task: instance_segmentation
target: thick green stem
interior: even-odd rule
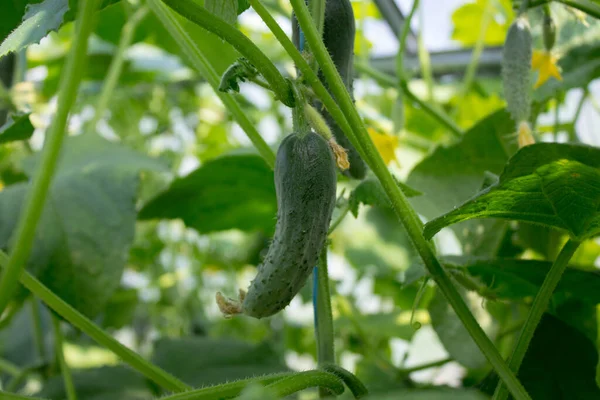
[[[55,316],[52,316],[52,320],[56,357],[58,361],[65,389],[67,396],[67,400],[77,400],[77,396],[70,368],[66,362],[64,355],[63,337],[60,324],[60,320]]]
[[[287,378],[278,381],[267,386],[269,388],[280,398],[282,398],[305,389],[313,387],[319,387],[325,389],[337,395],[344,393],[344,386],[342,381],[335,375],[331,373],[322,371],[305,371],[293,375]]]
[[[350,390],[355,398],[355,399],[359,399],[367,395],[368,391],[366,387],[355,375],[341,367],[334,364],[330,364],[319,367],[322,369],[335,375],[339,378],[343,380],[345,384]]]
[[[509,361],[509,365],[513,372],[518,372],[537,327],[550,302],[552,296],[567,266],[569,261],[581,243],[570,239],[564,246],[551,267],[534,300],[527,318],[521,332]],[[500,380],[493,397],[494,400],[505,400],[508,396],[508,392]]]
[[[317,350],[318,366],[322,367],[326,365],[335,363],[333,322],[329,284],[327,256],[327,245],[322,250],[319,260],[319,265],[317,271],[315,290],[315,330],[317,345]]]
[[[430,245],[422,233],[421,223],[406,197],[399,188],[382,159],[369,136],[349,94],[331,59],[330,55],[320,41],[307,8],[302,0],[290,0],[305,36],[326,78],[330,88],[349,122],[353,130],[348,137],[351,142],[362,149],[369,165],[381,183],[389,198],[398,217],[404,226],[413,244],[423,260],[428,271],[459,317],[467,330],[499,375],[506,383],[516,399],[526,399],[530,398],[523,387],[510,370],[493,344],[479,325],[434,254]],[[313,84],[316,93],[318,88]]]
[[[276,94],[279,100],[289,107],[294,107],[294,99],[289,81],[285,79],[273,63],[253,42],[234,27],[219,17],[211,13],[193,0],[161,0],[182,16],[186,18],[231,44],[234,47],[257,68]]]
[[[407,83],[408,82],[399,81],[391,76],[379,71],[364,63],[355,63],[356,70],[370,77],[380,84],[386,86],[399,88],[406,97],[436,120],[443,126],[447,128],[452,135],[457,138],[462,137],[463,133],[460,127],[447,115],[437,108],[422,100],[411,91]]]
[[[266,385],[291,376],[295,373],[281,373],[256,377],[255,377],[219,385],[212,386],[200,389],[192,390],[174,395],[161,398],[161,400],[205,400],[226,399],[238,396],[244,388],[251,384],[259,384]]]
[[[268,165],[273,169],[275,162],[275,155],[273,151],[260,135],[253,124],[248,118],[236,100],[230,95],[219,91],[220,78],[215,71],[210,62],[197,46],[169,9],[158,0],[149,0],[147,4],[181,48],[185,55],[195,68],[209,83],[215,92],[240,126]]]
[[[20,216],[15,235],[15,246],[11,249],[8,265],[4,268],[0,281],[0,316],[13,296],[17,288],[19,277],[29,257],[33,243],[36,227],[43,210],[47,195],[57,163],[66,128],[66,124],[69,112],[76,98],[87,55],[87,46],[88,38],[93,28],[93,19],[99,0],[86,0],[81,3],[75,24],[76,26],[73,43],[61,75],[59,89],[57,109],[51,124],[47,132],[40,163],[36,171],[31,188],[26,195],[25,203]]]
[[[112,95],[120,77],[125,60],[125,53],[133,41],[135,31],[138,25],[148,13],[148,10],[144,5],[138,9],[124,25],[121,31],[121,35],[119,43],[115,53],[113,57],[99,97],[95,108],[95,112],[93,117],[89,124],[92,130],[95,130],[98,122],[102,117],[107,108]]]
[[[56,295],[34,277],[26,271],[23,271],[20,278],[21,284],[53,310],[59,315],[86,334],[99,344],[110,350],[130,366],[154,382],[168,390],[179,392],[191,389],[190,387],[173,376],[156,366],[146,360],[138,354],[124,346],[103,330]],[[6,266],[8,259],[5,253],[0,251],[0,267],[4,268]]]

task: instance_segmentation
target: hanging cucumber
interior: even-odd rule
[[[304,134],[291,134],[282,141],[277,153],[275,168],[275,183],[278,206],[277,224],[274,237],[263,262],[259,265],[257,274],[247,293],[240,292],[240,302],[225,298],[217,292],[217,302],[222,312],[227,315],[242,313],[257,318],[269,317],[285,308],[304,285],[317,261],[327,237],[327,233],[336,199],[336,174],[334,157],[327,141],[317,134],[311,132]]]
[[[355,29],[355,22],[353,10],[350,0],[326,0],[323,34],[323,42],[329,53],[336,68],[350,93],[352,94]],[[357,179],[362,179],[366,176],[367,167],[358,152],[346,137],[341,128],[337,125],[332,117],[322,106],[321,102],[316,102],[315,107],[322,111],[324,117],[339,145],[347,150],[350,166],[348,170],[342,172],[348,176]],[[304,39],[296,18],[292,14],[292,36],[295,46],[301,51],[305,50]],[[322,83],[329,89],[324,75],[319,70],[319,77]]]
[[[530,115],[530,89],[531,91],[530,77],[532,53],[532,38],[528,21],[522,16],[515,19],[510,27],[505,40],[503,52],[502,73],[504,92],[508,110],[517,124],[528,120]]]

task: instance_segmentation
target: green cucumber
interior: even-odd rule
[[[518,17],[511,25],[507,34],[504,45],[502,67],[502,73],[504,92],[508,110],[517,124],[523,121],[527,121],[530,115],[530,92],[531,88],[530,79],[532,52],[532,38],[529,25],[526,18],[522,17]]]
[[[355,37],[355,18],[350,0],[326,0],[323,34],[323,41],[333,61],[336,68],[350,93],[352,94],[353,78],[354,45]],[[365,177],[367,168],[359,153],[347,138],[340,127],[336,123],[329,113],[325,110],[320,102],[313,104],[318,110],[322,110],[323,115],[333,134],[338,144],[347,150],[350,167],[343,173],[352,178],[361,179]],[[299,50],[304,51],[304,39],[295,15],[292,15],[292,37],[295,45]],[[319,70],[319,77],[322,83],[330,90],[324,76]]]
[[[278,206],[277,224],[273,239],[263,263],[259,265],[257,274],[243,300],[241,312],[256,318],[268,317],[284,309],[304,285],[317,261],[327,237],[327,233],[336,200],[336,174],[334,157],[327,141],[317,134],[311,132],[304,135],[291,134],[283,140],[278,150],[275,167],[275,183]]]

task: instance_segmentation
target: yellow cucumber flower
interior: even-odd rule
[[[390,135],[377,132],[374,128],[368,128],[369,134],[378,151],[383,159],[387,166],[392,160],[398,162],[396,157],[395,150],[398,145],[398,137],[394,135]]]
[[[560,67],[557,65],[558,57],[547,50],[539,51],[541,50],[534,50],[532,57],[532,69],[538,71],[538,78],[533,88],[537,88],[546,82],[551,76],[562,82],[562,77],[560,71]]]

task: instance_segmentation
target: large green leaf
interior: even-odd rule
[[[540,143],[522,148],[508,163],[498,182],[482,192],[456,209],[426,224],[424,231],[426,237],[430,238],[445,227],[458,222],[476,218],[500,218],[530,222],[560,229],[576,240],[592,237],[600,233],[600,149],[588,146],[581,145],[550,143]]]
[[[598,355],[595,345],[582,333],[553,316],[546,314],[537,328],[517,376],[533,399],[556,400],[584,400],[600,398],[600,390],[595,381],[596,365],[598,361]]]
[[[407,180],[409,186],[424,194],[411,202],[417,211],[429,220],[455,208],[478,192],[486,180],[486,172],[499,174],[512,153],[516,150],[516,144],[511,135],[515,132],[515,124],[506,111],[502,110],[492,114],[479,122],[466,132],[461,141],[448,147],[439,147],[412,170]],[[502,224],[478,221],[479,222],[462,224],[453,230],[464,245],[463,251],[470,254],[493,255],[493,249],[498,246],[504,231]]]
[[[153,397],[148,381],[132,369],[121,366],[116,366],[112,367],[104,367],[73,371],[73,381],[78,400],[145,400]],[[64,379],[60,374],[45,382],[42,388],[35,396],[51,399],[64,399],[68,397],[64,386]]]
[[[54,177],[36,233],[28,267],[47,286],[66,301],[88,316],[95,316],[104,306],[118,286],[133,238],[136,216],[135,204],[140,170],[167,171],[163,164],[146,156],[107,141],[94,134],[69,138],[64,145],[61,161]],[[11,248],[13,234],[29,184],[20,183],[8,187],[0,193],[0,248]],[[24,170],[31,176],[40,159],[37,154],[24,162]]]
[[[265,343],[260,345],[252,345],[244,342],[227,339],[216,339],[200,337],[190,337],[178,339],[160,339],[155,345],[152,362],[194,387],[201,387],[254,376],[285,371],[287,370],[282,360],[271,347]]]
[[[0,144],[9,142],[29,139],[32,135],[34,131],[34,128],[29,119],[29,114],[20,113],[15,115],[9,115],[7,120],[4,125],[0,126]]]
[[[203,233],[231,229],[238,229],[246,231],[261,230],[269,233],[274,227],[277,208],[273,173],[260,156],[253,154],[231,154],[211,160],[188,175],[173,182],[170,188],[149,202],[140,212],[140,219],[166,218],[170,219],[181,218],[187,225]]]

